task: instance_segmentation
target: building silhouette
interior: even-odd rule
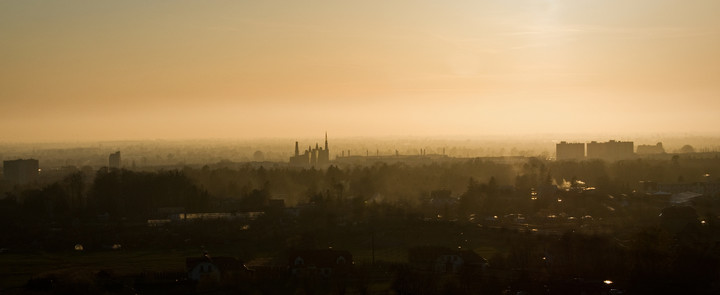
[[[631,141],[619,141],[611,140],[607,142],[602,142],[592,141],[588,143],[570,143],[562,141],[556,145],[556,159],[560,160],[601,159],[611,161],[629,159],[635,157],[634,148],[634,143]],[[653,151],[645,153],[663,153],[662,144],[659,143],[655,146],[638,146],[638,154],[642,151]]]
[[[327,137],[327,132],[325,135],[325,143],[324,148],[320,147],[317,142],[316,145],[313,149],[310,145],[301,155],[299,147],[299,144],[296,140],[295,145],[295,149],[294,156],[290,157],[289,165],[295,167],[322,167],[328,165],[330,161],[329,156],[329,149]]]
[[[638,145],[637,150],[637,154],[640,155],[658,154],[662,154],[666,153],[661,142],[659,142],[655,145]]]
[[[585,143],[570,143],[563,141],[559,142],[561,143],[556,144],[556,160],[580,160],[585,158]]]
[[[116,152],[109,155],[109,168],[120,168],[121,162],[121,156],[120,151],[116,151]]]
[[[607,142],[599,142],[593,141],[587,144],[587,158],[592,159],[614,160],[618,160],[632,158],[634,155],[634,143],[630,141],[625,142],[621,141],[611,140]]]
[[[3,161],[3,171],[5,180],[15,184],[26,184],[34,182],[37,180],[39,173],[39,161],[35,159],[20,159],[14,160]]]

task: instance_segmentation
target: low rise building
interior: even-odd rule
[[[659,142],[655,145],[638,145],[637,150],[637,154],[640,155],[662,154],[666,153],[661,142]]]

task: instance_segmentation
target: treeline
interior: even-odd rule
[[[293,205],[307,202],[309,197],[318,193],[325,194],[329,192],[341,194],[343,198],[351,199],[357,197],[366,199],[381,198],[390,201],[402,200],[415,202],[419,197],[428,196],[432,190],[448,189],[454,192],[463,191],[469,178],[484,179],[495,177],[499,183],[507,185],[513,184],[516,172],[512,165],[480,160],[471,160],[460,163],[437,163],[421,166],[411,166],[400,163],[394,164],[377,163],[370,166],[360,166],[340,168],[332,165],[326,169],[263,168],[256,168],[249,165],[228,167],[218,166],[211,168],[207,166],[201,169],[183,168],[183,173],[207,190],[212,195],[219,198],[240,198],[255,189],[262,189],[267,183],[273,196],[284,199],[287,205]]]
[[[459,200],[461,209],[457,214],[489,213],[495,208],[502,212],[514,207],[528,213],[551,205],[554,186],[580,183],[596,188],[597,195],[632,195],[641,180],[648,180],[664,183],[706,181],[717,181],[720,174],[720,159],[685,159],[674,156],[664,160],[649,160],[639,159],[607,163],[599,160],[587,161],[545,161],[534,157],[518,164],[500,163],[478,159],[456,162],[435,163],[421,166],[411,166],[400,163],[392,164],[378,163],[374,165],[339,168],[333,165],[326,169],[258,168],[249,165],[223,166],[196,168],[184,167],[178,170],[163,170],[151,172],[104,168],[89,176],[87,171],[76,171],[55,182],[39,187],[16,188],[7,192],[3,202],[20,206],[32,217],[50,220],[93,217],[99,214],[106,214],[112,219],[122,218],[141,220],[155,216],[159,207],[182,207],[188,212],[227,210],[259,211],[264,209],[272,198],[283,199],[287,206],[312,202],[320,196],[341,200],[365,202],[401,203],[410,206],[419,206],[438,196],[432,194],[442,191],[450,198]],[[531,191],[537,191],[541,196],[537,202],[528,202]]]
[[[137,172],[121,169],[102,169],[97,172],[92,186],[89,191],[88,208],[94,212],[108,213],[111,218],[124,217],[134,220],[143,220],[156,214],[157,208],[168,207],[182,207],[191,212],[200,212],[207,209],[210,200],[208,193],[197,186],[186,176],[180,171],[160,171],[155,173],[145,172]]]
[[[12,248],[47,249],[70,249],[76,242],[95,249],[119,243],[126,249],[177,249],[207,247],[240,249],[244,259],[272,255],[291,248],[333,248],[354,250],[358,262],[374,248],[395,251],[421,245],[468,249],[493,247],[489,271],[482,274],[481,285],[489,293],[501,293],[510,283],[515,289],[550,293],[568,294],[579,282],[574,278],[613,279],[621,286],[632,286],[634,293],[716,293],[720,274],[720,226],[717,217],[720,207],[717,195],[706,195],[694,200],[691,207],[667,207],[669,203],[650,199],[634,191],[639,180],[667,182],[717,181],[720,160],[671,158],[660,160],[553,162],[529,158],[517,164],[492,162],[479,159],[418,166],[379,163],[371,166],[321,169],[257,168],[247,165],[228,167],[221,166],[145,172],[120,169],[101,169],[91,175],[81,172],[71,173],[59,181],[36,188],[21,188],[8,192],[0,202],[0,244]],[[158,208],[181,207],[190,212],[267,211],[255,221],[218,220],[201,223],[170,224],[162,228],[151,228],[142,224],[148,218],[162,218]],[[441,293],[446,286],[455,293],[463,294],[455,288],[468,285],[461,282],[456,285],[411,273],[396,272],[395,290],[402,294],[417,287],[402,282],[426,282],[435,293]],[[287,205],[300,205],[294,210],[270,210],[273,198],[285,199]],[[503,214],[517,217],[516,213],[526,214],[528,221],[503,222]],[[595,190],[581,190],[581,181],[585,187],[594,186]],[[557,189],[557,185],[570,185],[567,190]]]
[[[69,222],[74,220],[91,221],[95,220],[100,216],[105,216],[109,220],[118,220],[122,218],[131,221],[142,221],[155,215],[159,207],[182,207],[192,212],[204,211],[209,206],[210,200],[209,194],[198,186],[180,171],[137,172],[123,169],[112,169],[102,168],[90,179],[84,172],[76,172],[66,176],[60,181],[49,184],[39,188],[30,188],[6,193],[4,200],[5,207],[14,205],[22,210],[23,219],[31,223],[54,221]]]
[[[416,271],[406,267],[396,271],[392,287],[398,294],[491,294],[514,293],[545,294],[608,294],[611,289],[632,294],[718,294],[720,278],[720,247],[715,240],[720,230],[717,225],[690,225],[674,236],[659,228],[649,227],[638,229],[621,241],[614,235],[585,234],[569,231],[556,236],[519,234],[506,231],[497,231],[486,234],[491,238],[501,241],[497,248],[504,250],[489,258],[489,266],[479,274],[468,275],[462,272],[456,276],[445,276]]]

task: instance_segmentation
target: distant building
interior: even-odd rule
[[[675,194],[679,193],[690,192],[710,196],[720,193],[720,182],[693,182],[689,183],[658,183],[656,186],[656,190]]]
[[[563,141],[559,142],[561,143],[556,144],[556,160],[579,160],[585,158],[585,143],[570,143]]]
[[[632,158],[634,155],[634,143],[630,141],[627,142],[611,140],[607,142],[599,142],[593,141],[587,144],[587,158],[592,159],[617,160]]]
[[[120,151],[118,151],[109,155],[109,168],[120,168],[121,162],[121,158]]]
[[[640,155],[658,154],[662,154],[666,153],[661,142],[659,142],[655,145],[638,145],[637,150],[637,154]]]
[[[292,166],[298,167],[302,167],[309,166],[310,160],[310,152],[307,150],[301,155],[299,151],[299,144],[296,140],[295,145],[295,151],[294,156],[290,157],[289,164]]]
[[[33,182],[37,180],[39,173],[39,161],[35,159],[19,159],[17,160],[13,160],[3,161],[4,165],[3,170],[5,180],[17,184],[25,184]]]
[[[325,144],[324,149],[320,147],[316,142],[315,149],[308,145],[308,149],[301,154],[300,155],[299,144],[296,140],[295,147],[295,151],[294,156],[290,157],[290,161],[289,162],[290,166],[299,167],[320,167],[328,165],[330,161],[329,158],[329,150],[327,136],[327,132],[325,135]]]
[[[169,214],[168,218],[173,221],[198,221],[221,220],[255,220],[266,213],[262,211],[252,211],[250,212],[236,212],[232,213],[218,212],[194,213],[181,213]]]

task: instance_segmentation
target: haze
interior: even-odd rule
[[[621,1],[256,1],[0,1],[0,133],[5,141],[233,138],[316,136],[324,131],[344,136],[530,134],[534,133],[663,132],[716,133],[720,118],[720,54],[720,2],[712,0],[684,1],[651,0]]]

